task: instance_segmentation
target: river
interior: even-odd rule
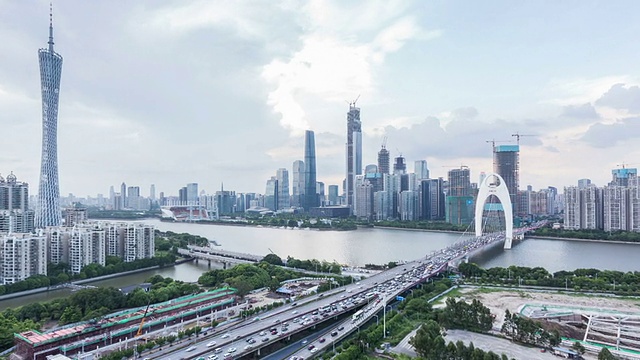
[[[142,221],[155,225],[159,230],[196,234],[217,241],[226,250],[262,255],[272,252],[284,258],[290,256],[300,259],[319,259],[357,266],[362,266],[369,263],[384,264],[390,261],[415,259],[443,248],[461,239],[461,234],[389,229],[359,229],[355,231],[326,231],[285,229],[161,222],[155,219]],[[592,268],[626,271],[640,271],[640,244],[624,244],[567,240],[529,239],[515,243],[511,250],[503,250],[499,245],[475,254],[470,260],[484,267],[519,265],[532,267],[539,266],[553,272],[561,270],[572,270],[578,268]],[[173,267],[147,271],[111,279],[92,282],[88,285],[121,287],[140,283],[154,274],[194,283],[201,274],[209,269],[208,264],[200,263],[186,263]],[[19,306],[29,302],[45,301],[70,295],[70,290],[58,290],[24,297],[0,301],[0,309]],[[220,267],[213,263],[212,268]]]

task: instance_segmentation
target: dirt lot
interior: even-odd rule
[[[466,300],[477,299],[487,306],[496,317],[495,328],[500,329],[504,320],[504,313],[507,309],[511,312],[517,312],[521,306],[527,304],[564,305],[593,308],[612,309],[619,311],[640,312],[640,299],[624,299],[608,297],[602,297],[578,295],[568,295],[551,292],[538,292],[534,291],[506,290],[482,288],[460,288],[460,296],[465,298]]]

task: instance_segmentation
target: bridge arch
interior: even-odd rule
[[[482,236],[482,222],[484,206],[487,200],[491,195],[495,195],[499,200],[503,207],[505,216],[505,221],[506,229],[504,249],[511,249],[513,236],[513,212],[510,195],[504,180],[501,176],[495,173],[489,173],[479,186],[479,192],[476,200],[475,217],[475,230],[476,236]],[[498,179],[498,184],[494,181]]]

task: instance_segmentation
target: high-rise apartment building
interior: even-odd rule
[[[18,181],[16,176],[12,172],[5,179],[0,175],[0,233],[14,232],[27,233],[34,231],[34,212],[29,209],[29,201],[28,184],[23,182]]]
[[[345,192],[347,203],[353,210],[354,204],[355,177],[362,174],[362,133],[360,115],[360,108],[356,107],[354,102],[349,104],[349,110],[347,114],[347,132],[346,155],[346,187]]]
[[[469,168],[463,166],[459,169],[453,169],[448,172],[448,181],[449,187],[445,205],[446,213],[446,221],[450,223],[459,225],[466,224],[470,224],[474,217],[473,205],[474,201],[471,191],[470,172]]]
[[[399,208],[400,219],[404,221],[414,221],[418,219],[419,208],[418,206],[419,202],[418,191],[407,190],[400,193],[400,202],[399,200],[400,210]]]
[[[310,208],[315,207],[319,205],[316,189],[317,185],[316,174],[316,165],[315,142],[314,132],[308,129],[305,133],[305,145],[304,154],[305,176],[304,197],[303,207],[305,211],[309,211]]]
[[[518,215],[518,207],[517,196],[519,189],[519,145],[500,145],[494,147],[494,172],[501,176],[504,180],[509,193],[512,205],[513,213]]]
[[[62,221],[60,202],[57,150],[57,132],[60,83],[63,59],[54,49],[52,18],[50,13],[50,20],[48,48],[43,48],[38,50],[40,70],[42,103],[42,127],[43,131],[40,179],[38,200],[36,208],[35,225],[39,229],[48,226],[59,226]]]
[[[20,234],[12,233],[13,234],[0,235],[0,284],[4,285],[11,284],[21,281],[35,275],[47,275],[47,253],[46,238],[40,235],[19,233]]]
[[[76,225],[84,222],[88,220],[87,212],[87,208],[79,206],[73,206],[64,210],[64,226],[68,227],[72,227]]]
[[[373,185],[365,179],[364,175],[356,175],[355,192],[355,202],[353,210],[353,213],[357,218],[370,220],[373,214],[374,200],[374,196]]]
[[[584,178],[586,179],[579,179],[578,182],[578,188],[580,189],[585,188],[591,185],[591,181],[592,180]]]
[[[304,193],[305,179],[305,166],[304,161],[296,160],[293,164],[292,173],[293,177],[292,182],[292,189],[291,206],[296,207],[302,207]]]
[[[603,206],[603,214],[604,224],[603,229],[608,232],[617,231],[624,231],[628,230],[627,226],[628,216],[627,206],[628,198],[628,188],[624,186],[610,185],[602,188]]]
[[[626,168],[624,167],[620,169],[612,169],[612,180],[610,185],[614,185],[626,187],[634,183],[634,179],[637,178],[637,168]]]
[[[68,245],[68,263],[73,274],[77,274],[87,265],[94,263],[104,266],[106,261],[106,249],[105,245],[106,239],[106,233],[104,229],[97,227],[81,227],[70,228],[63,236],[67,237]]]
[[[276,175],[278,183],[278,204],[277,209],[281,210],[282,209],[287,209],[291,207],[290,202],[289,179],[289,171],[285,168],[278,168]]]
[[[427,220],[445,220],[445,205],[444,182],[443,178],[439,178],[437,179],[427,179],[421,181],[421,218]]]
[[[141,259],[154,257],[155,249],[155,240],[154,227],[149,225],[134,223],[127,223],[124,232],[124,254],[123,259],[125,262],[129,262]]]

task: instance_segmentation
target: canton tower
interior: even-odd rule
[[[49,226],[60,226],[61,221],[57,153],[57,122],[61,73],[63,60],[62,56],[54,51],[52,16],[52,11],[50,11],[50,20],[48,48],[38,49],[41,83],[42,105],[42,144],[41,167],[39,187],[39,193],[35,218],[35,227],[42,228]]]

